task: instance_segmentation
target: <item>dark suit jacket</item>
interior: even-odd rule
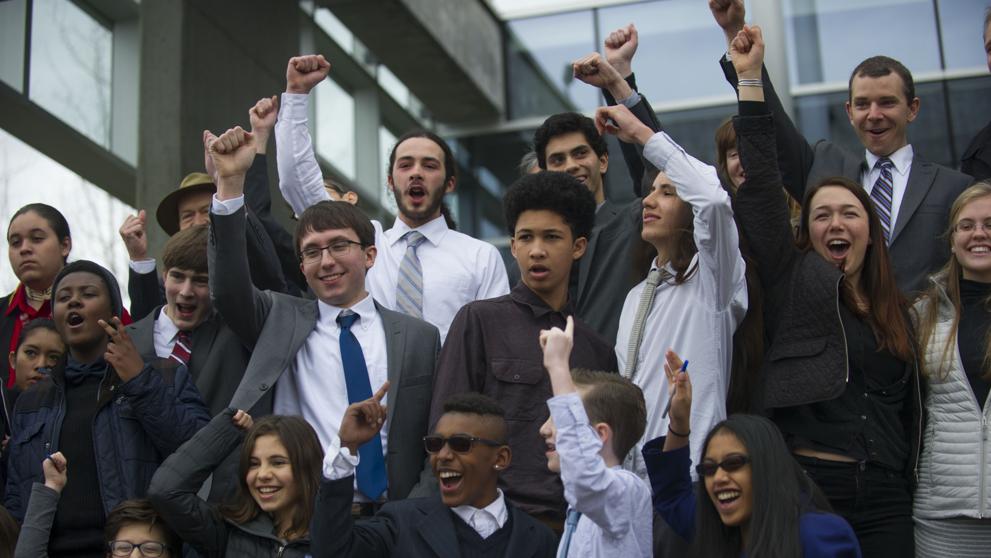
[[[452,512],[446,507],[438,496],[411,499],[388,503],[372,518],[355,522],[351,514],[353,476],[333,481],[323,479],[318,493],[311,531],[311,552],[314,558],[360,557],[365,558],[401,556],[405,558],[458,558],[460,554]],[[550,530],[506,501],[513,526],[505,556],[514,558],[553,557],[557,546],[556,539]]]
[[[253,351],[242,381],[229,406],[241,409],[252,409],[270,392],[316,325],[319,310],[317,301],[256,289],[247,280],[247,266],[244,228],[245,212],[243,208],[231,215],[212,215],[209,247],[210,287],[215,306],[244,344]],[[437,328],[423,321],[383,308],[376,303],[386,334],[388,374],[390,385],[388,396],[389,444],[386,458],[389,496],[394,499],[405,498],[417,483],[426,458],[421,438],[427,434],[431,392],[440,342]]]
[[[889,245],[889,250],[899,288],[910,298],[927,288],[927,277],[945,264],[950,255],[947,241],[937,238],[947,231],[950,206],[958,195],[972,183],[971,177],[949,168],[926,161],[916,154],[913,159],[907,185]],[[828,141],[822,140],[811,147],[785,112],[764,68],[763,75],[765,99],[774,117],[779,166],[785,188],[797,201],[802,202],[807,187],[816,185],[827,177],[842,176],[859,183],[867,162],[863,153],[851,153]],[[737,78],[732,64],[723,57],[720,62],[727,80],[735,87]]]
[[[570,294],[578,316],[587,324],[603,336],[609,343],[614,344],[617,334],[620,312],[628,292],[643,278],[634,267],[642,226],[642,188],[641,179],[645,168],[641,158],[642,147],[623,144],[624,158],[629,169],[636,199],[623,205],[606,200],[596,213],[595,222],[585,253],[578,263],[577,280]],[[635,116],[654,130],[661,130],[655,113],[643,96],[640,102],[630,110]],[[615,104],[615,100],[607,97],[611,104]]]

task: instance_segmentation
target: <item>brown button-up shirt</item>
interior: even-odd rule
[[[430,422],[433,426],[442,414],[444,401],[451,395],[471,391],[483,393],[496,399],[505,408],[508,430],[508,441],[513,453],[512,464],[501,474],[500,487],[514,503],[530,514],[552,514],[563,518],[565,509],[562,484],[557,474],[548,470],[545,444],[538,431],[550,414],[546,402],[553,394],[539,342],[539,331],[556,326],[564,329],[567,316],[574,314],[570,302],[560,311],[554,311],[521,281],[507,296],[469,303],[460,310],[454,319],[442,350],[434,384]],[[614,349],[596,332],[576,318],[573,348],[569,364],[574,368],[617,371]]]

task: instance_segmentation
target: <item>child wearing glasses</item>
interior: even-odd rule
[[[540,332],[540,342],[554,395],[547,403],[551,415],[539,430],[547,446],[547,468],[560,475],[569,509],[557,557],[652,557],[652,518],[649,487],[638,475],[621,467],[623,460],[643,435],[646,425],[646,407],[641,389],[620,375],[579,369],[571,370],[568,363],[573,343],[574,319],[568,316],[565,329],[554,328]]]
[[[409,558],[442,556],[519,557],[554,557],[555,539],[550,530],[509,502],[498,486],[499,476],[511,464],[512,452],[507,443],[507,426],[503,409],[491,398],[475,393],[454,395],[444,403],[444,410],[431,435],[424,437],[424,446],[430,457],[430,467],[440,487],[439,495],[388,502],[372,518],[355,520],[351,512],[351,495],[359,447],[377,435],[385,421],[386,409],[380,402],[388,387],[387,382],[373,397],[348,407],[339,429],[339,437],[327,452],[313,523],[311,551],[314,558],[403,556]]]
[[[140,556],[150,558],[176,558],[182,555],[181,542],[174,532],[169,528],[147,500],[137,499],[122,502],[108,514],[104,529],[106,544],[106,557],[132,557],[134,549],[138,549]],[[38,483],[33,484],[30,500],[14,553],[14,558],[44,558],[48,557],[50,533],[62,491],[68,481],[67,460],[61,452],[57,452],[43,461],[44,484]]]
[[[832,513],[828,501],[792,457],[782,436],[774,424],[766,418],[754,415],[735,414],[719,423],[707,435],[701,450],[702,461],[696,468],[701,485],[693,490],[690,474],[691,461],[688,444],[692,399],[691,381],[681,369],[682,361],[673,351],[667,351],[664,368],[672,395],[668,435],[651,440],[642,449],[652,488],[655,509],[674,531],[694,545],[694,556],[752,556],[782,558],[859,558],[861,554],[856,535],[844,519]]]

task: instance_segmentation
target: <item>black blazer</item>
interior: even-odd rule
[[[444,505],[439,496],[409,499],[387,503],[374,517],[356,522],[352,519],[353,475],[334,481],[323,479],[318,494],[311,530],[311,553],[314,558],[360,557],[365,558],[400,556],[407,558],[458,558],[460,554],[452,512]],[[506,501],[513,525],[505,555],[512,558],[553,557],[557,548],[557,540],[548,528]]]
[[[904,197],[901,203],[889,246],[889,250],[899,289],[910,298],[926,289],[928,276],[941,268],[949,258],[949,249],[945,240],[937,238],[947,231],[950,207],[959,194],[973,182],[971,177],[949,168],[925,160],[916,153],[913,159]],[[867,164],[863,152],[852,153],[826,140],[819,141],[813,146],[808,143],[785,112],[775,92],[765,68],[763,74],[765,100],[774,118],[779,167],[785,189],[801,204],[808,186],[814,186],[827,177],[842,176],[859,183]],[[736,88],[737,78],[732,63],[721,57],[720,62],[727,80]]]

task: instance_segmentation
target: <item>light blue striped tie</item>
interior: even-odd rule
[[[886,157],[881,157],[874,166],[880,169],[880,173],[871,191],[870,196],[876,212],[881,222],[884,236],[886,244],[890,244],[890,236],[892,229],[891,216],[893,197],[893,181],[891,169],[893,168],[893,164],[891,160]]]
[[[557,556],[557,558],[567,558],[570,548],[571,541],[577,526],[577,524],[582,514],[576,510],[569,507],[567,512],[564,531]]]
[[[416,252],[417,248],[425,239],[424,235],[418,231],[412,230],[404,235],[407,245],[405,254],[400,264],[396,298],[398,309],[405,314],[422,319],[422,310],[423,282],[422,267]]]

